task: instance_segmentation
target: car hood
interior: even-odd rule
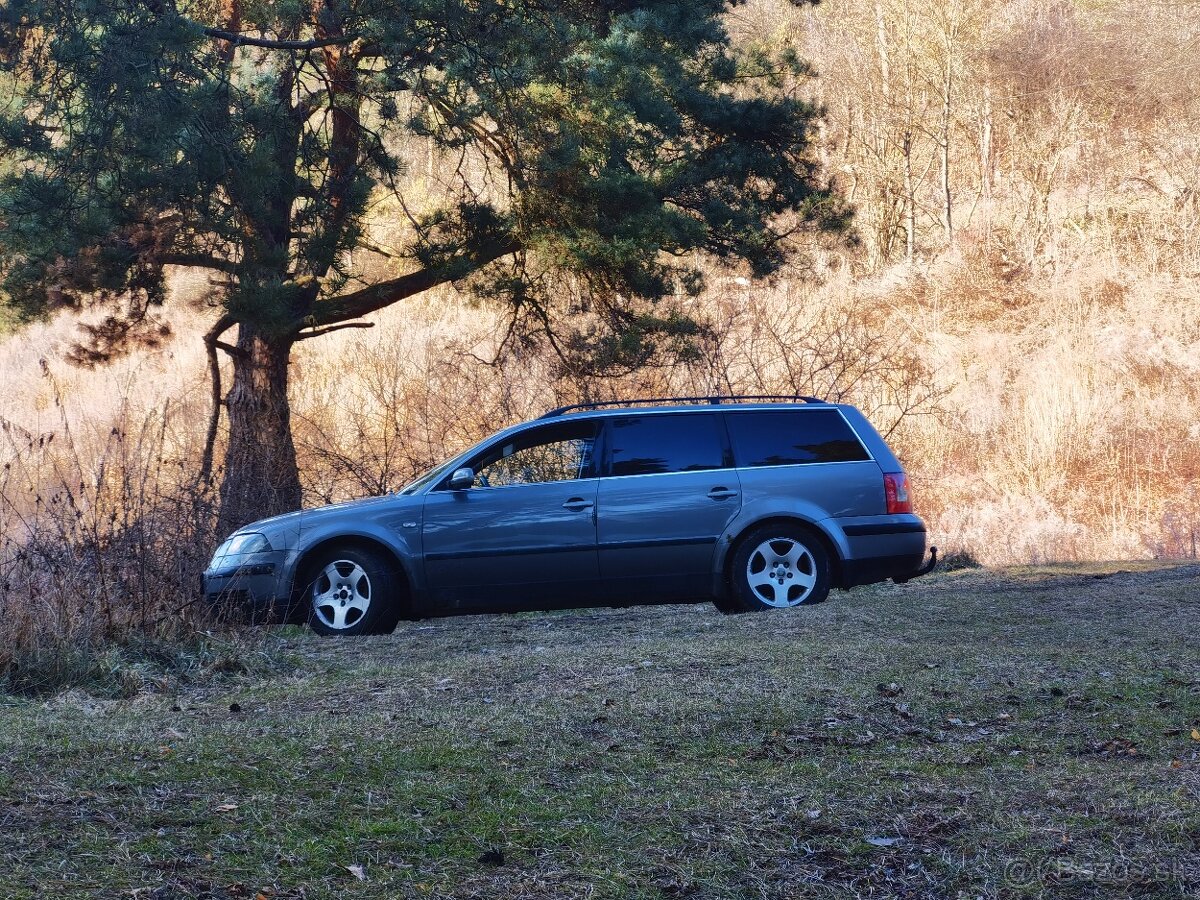
[[[407,507],[420,507],[424,497],[390,494],[333,504],[291,512],[256,521],[239,531],[286,534],[291,538],[297,537],[302,530],[318,526],[330,518],[352,518],[358,513],[368,514],[374,509],[386,504],[397,510]]]
[[[395,509],[410,507],[421,508],[423,497],[390,494],[329,505],[303,510],[295,514],[302,529],[307,528],[331,517],[344,517],[360,512],[367,514],[375,508],[386,504]]]

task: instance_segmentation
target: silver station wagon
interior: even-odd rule
[[[926,573],[936,564],[936,547],[925,565],[926,528],[911,508],[907,476],[881,436],[855,407],[808,398],[709,397],[659,399],[564,407],[496,434],[427,473],[395,494],[286,514],[247,525],[221,544],[203,578],[208,601],[265,620],[306,621],[322,635],[354,635],[391,631],[399,619],[520,610],[710,601],[727,614],[821,603],[831,590],[890,579],[901,583]]]

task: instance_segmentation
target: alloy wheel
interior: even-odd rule
[[[818,579],[816,562],[810,550],[802,543],[790,537],[776,537],[762,541],[749,555],[745,575],[748,586],[758,600],[771,607],[790,607],[802,604],[812,593]]]
[[[366,615],[371,603],[371,581],[365,570],[357,562],[342,559],[331,562],[321,571],[312,587],[312,606],[315,617],[328,628],[339,631],[351,628]]]

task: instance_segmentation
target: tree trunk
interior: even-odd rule
[[[268,337],[251,325],[241,324],[233,361],[233,382],[225,401],[229,424],[229,438],[222,484],[219,526],[222,535],[260,518],[297,509],[301,502],[301,490],[291,429],[288,396],[288,364],[293,340]]]

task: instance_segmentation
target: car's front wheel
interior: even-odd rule
[[[749,534],[740,542],[731,562],[730,597],[720,607],[727,612],[747,612],[819,603],[825,600],[830,589],[832,578],[829,555],[821,541],[805,530],[784,524],[759,527]]]
[[[395,563],[378,552],[366,548],[349,545],[331,549],[319,555],[307,569],[306,592],[309,625],[315,633],[330,636],[347,636],[386,633],[394,629],[398,620],[400,594]]]

